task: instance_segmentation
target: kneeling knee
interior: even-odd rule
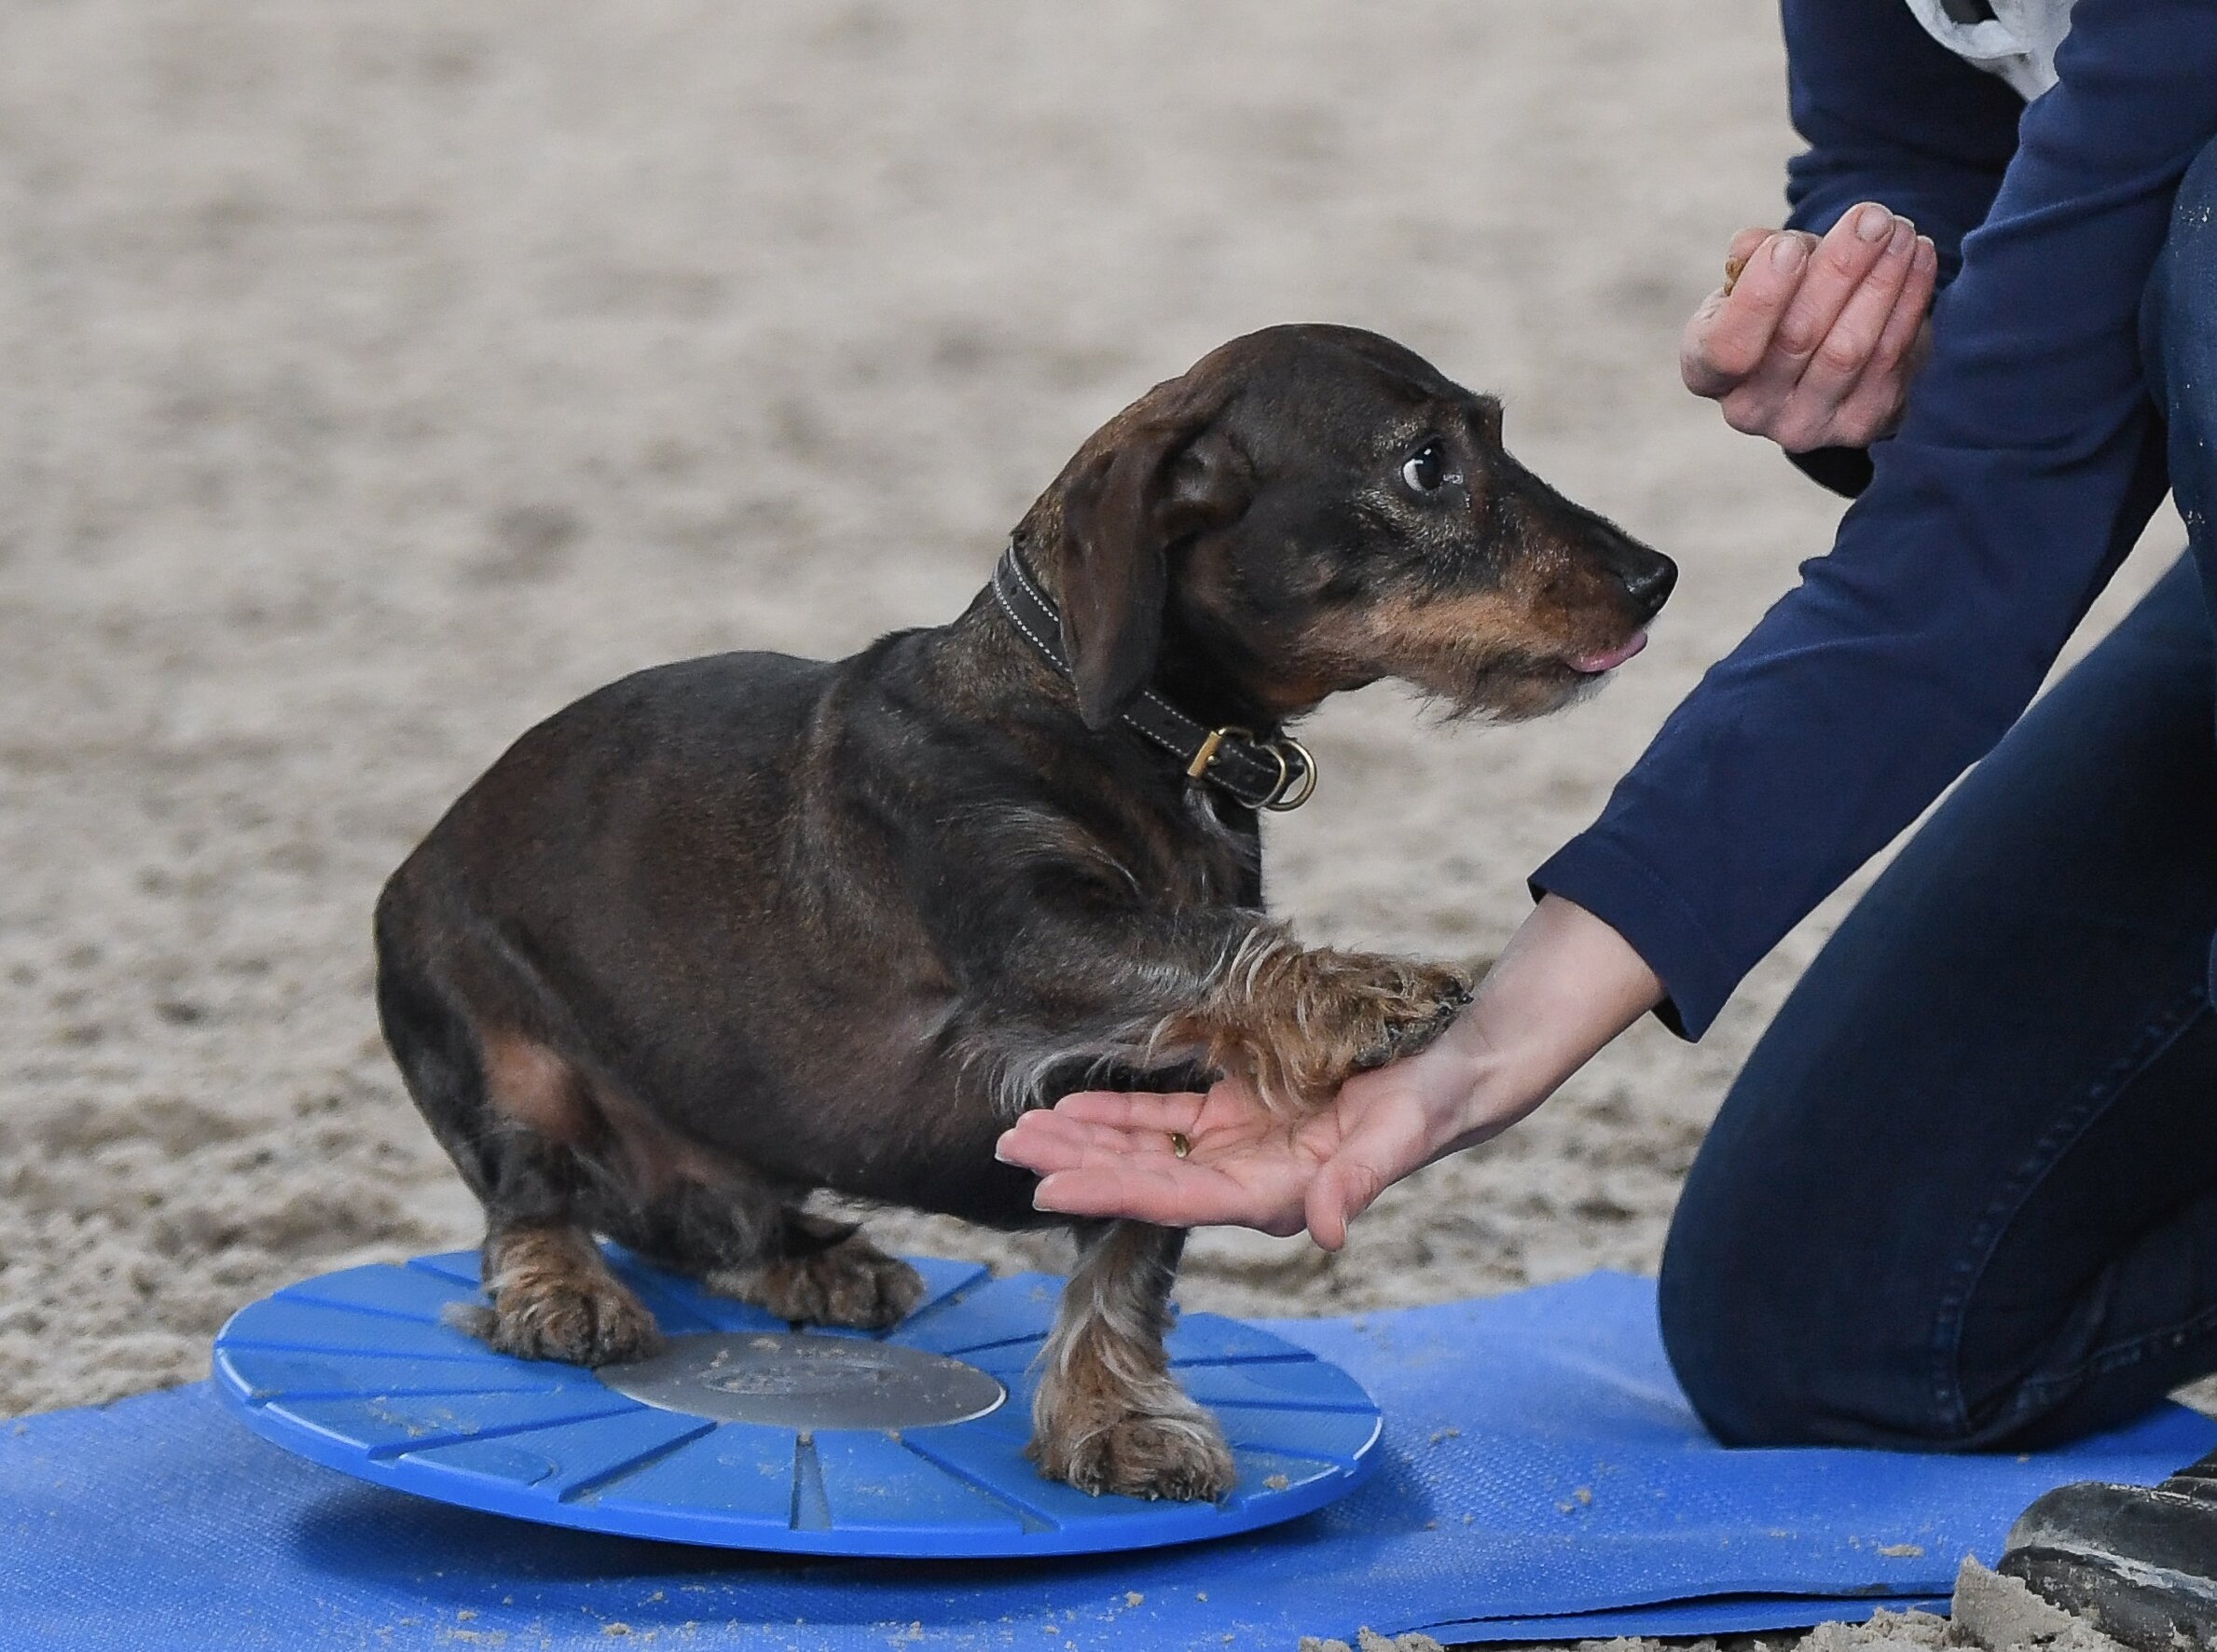
[[[1660,1329],[1666,1355],[1687,1397],[1705,1426],[1721,1443],[1734,1447],[1814,1443],[1824,1432],[1820,1419],[1809,1415],[1808,1393],[1779,1354],[1795,1337],[1790,1328],[1768,1323],[1762,1308],[1714,1289],[1716,1282],[1689,1278],[1687,1267],[1666,1262],[1659,1292]]]
[[[2143,317],[2142,347],[2170,356],[2207,349],[2217,335],[2217,141],[2212,141],[2188,168],[2174,200],[2171,216],[2151,291],[2152,309]]]
[[[1688,1402],[1717,1440],[1731,1447],[1849,1446],[1946,1452],[1970,1444],[1964,1423],[1934,1400],[1929,1367],[1904,1324],[1879,1323],[1884,1305],[1860,1293],[1812,1288],[1805,1282],[1781,1281],[1779,1288],[1732,1289],[1733,1280],[1705,1275],[1688,1258],[1667,1257],[1659,1292],[1660,1328],[1666,1353]]]
[[[2174,200],[2169,232],[2170,244],[2175,251],[2196,252],[2207,248],[2217,253],[2217,139],[2206,145],[2184,172]]]

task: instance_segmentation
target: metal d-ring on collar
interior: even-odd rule
[[[1232,724],[1211,728],[1178,709],[1150,687],[1144,687],[1121,720],[1178,760],[1190,778],[1211,782],[1247,806],[1279,813],[1297,808],[1314,794],[1318,778],[1315,759],[1301,742],[1281,732],[1264,737]],[[1020,633],[1066,677],[1071,669],[1062,649],[1059,611],[1027,569],[1012,541],[995,570],[992,589],[999,605]]]

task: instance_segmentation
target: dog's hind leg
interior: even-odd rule
[[[792,1209],[782,1193],[739,1169],[711,1185],[688,1180],[652,1201],[640,1214],[640,1232],[626,1240],[646,1254],[698,1279],[710,1291],[757,1305],[789,1322],[878,1330],[899,1322],[920,1301],[926,1286],[911,1265],[878,1249],[853,1225]]]
[[[897,1324],[920,1302],[926,1288],[922,1276],[906,1262],[879,1249],[857,1227],[799,1212],[787,1212],[787,1237],[779,1253],[752,1268],[723,1271],[704,1280],[710,1288],[763,1307],[788,1321],[880,1330]]]
[[[503,1354],[594,1365],[642,1356],[659,1342],[654,1316],[610,1270],[578,1214],[584,1175],[574,1153],[548,1132],[559,1133],[579,1112],[580,1081],[572,1068],[549,1048],[518,1034],[485,1031],[418,958],[397,902],[390,893],[379,911],[378,1006],[383,1031],[413,1100],[485,1208],[488,1222],[480,1272],[492,1304],[461,1311],[456,1322]]]
[[[1150,1498],[1213,1500],[1231,1489],[1236,1470],[1215,1418],[1184,1393],[1169,1371],[1164,1342],[1171,1323],[1169,1295],[1185,1239],[1184,1232],[1122,1220],[1080,1227],[1081,1256],[1043,1352],[1027,1454],[1044,1475],[1095,1494],[1106,1492]]]
[[[547,1046],[513,1033],[489,1033],[480,1038],[491,1127],[475,1144],[483,1160],[488,1225],[480,1272],[492,1301],[465,1326],[503,1353],[596,1366],[643,1357],[661,1343],[653,1315],[608,1265],[592,1234],[592,1209],[602,1203],[592,1167],[566,1138],[582,1133],[590,1115],[585,1079]]]

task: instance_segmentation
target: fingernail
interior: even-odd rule
[[[1865,242],[1876,242],[1887,239],[1892,230],[1892,215],[1886,209],[1874,205],[1866,205],[1857,210],[1854,226],[1854,234]]]
[[[1035,1209],[1042,1211],[1055,1211],[1060,1209],[1049,1200],[1049,1190],[1054,1177],[1049,1177],[1041,1179],[1035,1189],[1032,1203]]]
[[[1930,265],[1936,264],[1936,245],[1929,236],[1920,236],[1918,240],[1917,257],[1920,264]]]
[[[1887,247],[1887,255],[1896,257],[1906,255],[1911,249],[1916,239],[1913,224],[1904,218],[1896,222]]]
[[[1772,244],[1769,260],[1778,270],[1789,270],[1798,266],[1805,256],[1805,249],[1799,238],[1785,233],[1777,238]]]

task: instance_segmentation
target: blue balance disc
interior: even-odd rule
[[[1040,1478],[1025,1456],[1036,1356],[1053,1319],[1063,1281],[1033,1273],[996,1280],[976,1265],[912,1258],[929,1287],[921,1306],[886,1333],[799,1329],[756,1308],[716,1296],[611,1246],[610,1260],[655,1314],[669,1346],[653,1359],[599,1370],[501,1356],[444,1320],[449,1307],[483,1301],[474,1251],[338,1271],[286,1288],[234,1315],[214,1344],[214,1384],[252,1429],[288,1450],[363,1480],[461,1506],[610,1534],[752,1549],[937,1559],[1107,1552],[1218,1537],[1301,1516],[1353,1490],[1374,1462],[1379,1409],[1350,1376],[1293,1344],[1220,1315],[1183,1315],[1167,1342],[1181,1384],[1219,1417],[1238,1467],[1237,1485],[1213,1505],[1089,1495]]]

